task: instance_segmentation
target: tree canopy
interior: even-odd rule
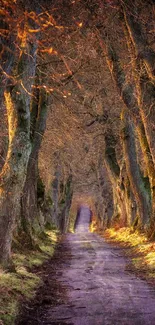
[[[85,200],[91,206],[99,227],[106,228],[112,225],[119,227],[128,226],[144,231],[152,239],[155,234],[155,115],[155,55],[154,26],[155,10],[154,1],[135,0],[131,2],[127,0],[43,1],[2,0],[1,11],[1,73],[0,108],[1,112],[0,137],[0,261],[4,264],[10,262],[12,239],[24,233],[33,246],[34,239],[47,223],[54,222],[61,231],[67,231],[70,221],[71,210]]]

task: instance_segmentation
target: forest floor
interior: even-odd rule
[[[122,246],[120,244],[108,242],[98,234],[89,232],[89,209],[83,208],[80,213],[78,225],[75,234],[68,234],[62,238],[61,242],[58,244],[54,255],[50,262],[46,262],[42,267],[38,269],[39,274],[42,278],[42,284],[38,290],[34,299],[25,303],[19,316],[15,323],[17,325],[38,325],[36,324],[57,325],[92,325],[96,324],[105,325],[151,325],[155,324],[155,315],[154,311],[155,301],[155,285],[151,285],[137,273],[132,272],[131,261],[131,256],[129,256],[129,238],[128,245]],[[113,241],[116,240],[114,232],[106,233],[107,238],[113,237]],[[136,251],[133,257],[138,258]],[[132,236],[132,234],[127,235]]]

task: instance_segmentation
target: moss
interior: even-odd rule
[[[55,230],[56,232],[57,229],[55,224],[54,223],[46,222],[45,227],[46,230]]]
[[[39,177],[38,176],[37,185],[37,198],[39,199],[41,199],[39,198],[44,199],[45,191],[45,187],[43,183],[41,178]]]
[[[70,195],[71,185],[72,181],[72,177],[70,176],[67,181],[67,182],[65,186],[65,191],[66,197],[69,193]]]
[[[18,74],[23,74],[23,73],[25,69],[25,64],[24,57],[22,56],[18,63]]]
[[[120,170],[119,166],[117,162],[116,156],[115,149],[111,147],[107,147],[105,151],[106,158],[108,162],[109,166],[112,171],[113,172],[117,175],[115,176],[119,176],[120,174]]]
[[[149,196],[151,200],[151,189],[150,184],[149,177],[143,177],[144,186],[149,195]]]
[[[59,205],[62,205],[60,206],[65,205],[65,201],[66,203],[65,198],[62,198],[60,202],[59,201]]]
[[[60,184],[60,193],[62,194],[64,190],[64,185],[62,181]]]
[[[20,301],[24,299],[28,299],[32,298],[35,294],[37,287],[41,285],[41,280],[39,276],[32,272],[33,267],[42,265],[44,262],[54,254],[55,248],[58,238],[58,231],[52,230],[41,234],[40,238],[36,239],[36,246],[39,249],[29,249],[26,247],[19,245],[13,253],[12,258],[15,268],[15,272],[6,272],[0,268],[0,309],[1,321],[6,325],[13,325],[19,309]]]
[[[53,205],[53,201],[51,197],[52,196],[47,196],[46,199],[46,205],[49,205],[47,206],[52,207]]]

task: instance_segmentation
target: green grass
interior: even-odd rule
[[[21,252],[21,246],[19,249],[19,252],[17,244],[15,250],[12,254],[12,258],[15,268],[15,272],[6,272],[0,268],[0,324],[9,325],[13,325],[16,317],[18,313],[20,304],[23,300],[33,298],[35,295],[36,290],[41,283],[41,278],[32,271],[35,266],[39,266],[43,264],[46,260],[53,256],[58,238],[58,232],[55,230],[49,230],[44,234],[36,242],[38,249],[32,250],[25,248],[23,248]]]

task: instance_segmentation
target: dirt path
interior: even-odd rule
[[[47,266],[44,282],[44,285],[38,293],[39,298],[30,306],[26,306],[30,310],[17,325],[40,324],[44,324],[48,325],[53,324],[62,325],[66,324],[79,325],[93,325],[97,324],[104,325],[155,325],[155,288],[149,286],[146,282],[127,272],[126,269],[127,260],[123,256],[122,249],[113,247],[96,234],[89,233],[88,229],[90,217],[90,212],[88,208],[82,207],[75,234],[67,234],[63,242],[60,246],[53,264]]]

